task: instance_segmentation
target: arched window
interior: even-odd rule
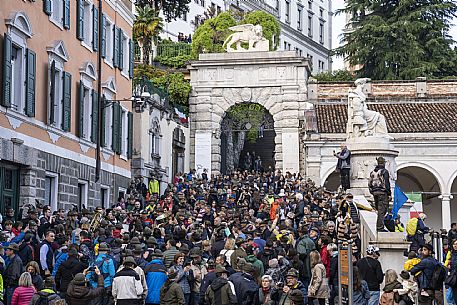
[[[150,152],[152,157],[160,155],[160,140],[161,136],[160,131],[160,124],[158,118],[153,118],[151,123],[151,127],[149,131],[150,135],[151,142],[150,146],[151,148]]]

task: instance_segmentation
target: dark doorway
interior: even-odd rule
[[[0,163],[0,211],[4,216],[7,208],[12,208],[16,211],[18,211],[19,193],[19,172],[18,168],[4,163]]]
[[[275,165],[274,159],[275,147],[275,135],[273,117],[262,105],[254,103],[249,103],[245,104],[238,104],[229,108],[221,124],[221,173],[225,174],[235,169],[260,170],[274,169]]]

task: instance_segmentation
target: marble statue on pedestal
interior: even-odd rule
[[[263,37],[263,30],[261,25],[244,24],[231,27],[229,29],[235,32],[227,37],[223,45],[224,45],[227,52],[242,52],[251,51],[249,52],[258,51],[269,51],[269,41]],[[240,43],[248,43],[248,49],[243,48]],[[236,44],[236,48],[232,48],[232,44]]]
[[[382,137],[389,137],[385,117],[378,112],[368,109],[366,102],[367,96],[365,95],[364,88],[369,79],[365,78],[355,80],[356,90],[349,90],[348,101],[348,122],[347,126],[348,138],[357,138],[373,136]]]

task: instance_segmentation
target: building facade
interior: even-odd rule
[[[22,206],[38,202],[50,205],[53,209],[79,207],[109,206],[125,193],[130,179],[133,116],[131,101],[117,101],[131,99],[131,78],[133,74],[133,45],[131,41],[133,21],[133,15],[127,1],[113,0],[103,0],[101,12],[98,0],[46,0],[41,1],[1,1],[0,6],[0,32],[2,36],[2,60],[0,122],[0,210],[11,207],[16,210]],[[96,145],[99,135],[102,147],[100,180],[96,181]],[[99,54],[102,58],[100,68],[98,63]],[[100,80],[101,91],[97,89]]]
[[[287,51],[296,51],[297,55],[303,57],[309,57],[313,74],[332,70],[332,60],[330,54],[332,47],[332,20],[333,16],[332,5],[332,0],[192,0],[189,6],[189,13],[174,21],[166,24],[164,32],[161,36],[177,41],[179,37],[186,37],[191,36],[195,30],[196,26],[204,21],[204,14],[208,9],[212,9],[216,14],[226,10],[231,9],[247,12],[257,10],[264,11],[276,17],[280,24],[281,29],[280,42],[278,50]]]
[[[188,127],[187,118],[173,107],[169,105],[166,95],[161,90],[155,89],[161,94],[152,94],[151,98],[142,112],[138,112],[134,113],[133,133],[134,137],[133,146],[132,173],[132,177],[142,177],[145,184],[148,185],[149,180],[153,177],[160,181],[160,193],[163,194],[169,183],[172,183],[175,175],[189,172],[190,142],[190,132]]]
[[[456,80],[442,81],[426,81],[424,77],[411,81],[374,81],[368,84],[368,108],[385,115],[389,135],[393,138],[392,142],[399,154],[396,159],[397,172],[391,174],[404,192],[417,194],[422,202],[411,209],[411,213],[424,212],[428,215],[426,224],[436,230],[442,228],[449,229],[451,224],[457,217],[457,86]],[[335,172],[336,160],[332,152],[339,149],[339,144],[346,141],[347,105],[348,90],[353,87],[353,83],[318,83],[311,79],[308,85],[308,102],[301,138],[301,154],[300,158],[302,171],[305,175],[331,190],[336,190],[340,184],[339,174]],[[372,161],[358,166],[366,169],[351,175],[369,175],[377,160]]]

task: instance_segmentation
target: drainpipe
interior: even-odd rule
[[[102,53],[103,23],[103,0],[99,0],[98,17],[99,26],[98,27],[98,33],[99,37],[98,42],[98,50],[97,54],[98,64],[97,62],[98,70],[97,88],[98,94],[98,128],[97,132],[96,155],[96,165],[95,182],[98,182],[100,178],[101,166],[101,142],[102,128],[105,126],[102,126],[104,108],[102,104],[103,99],[102,98]]]

